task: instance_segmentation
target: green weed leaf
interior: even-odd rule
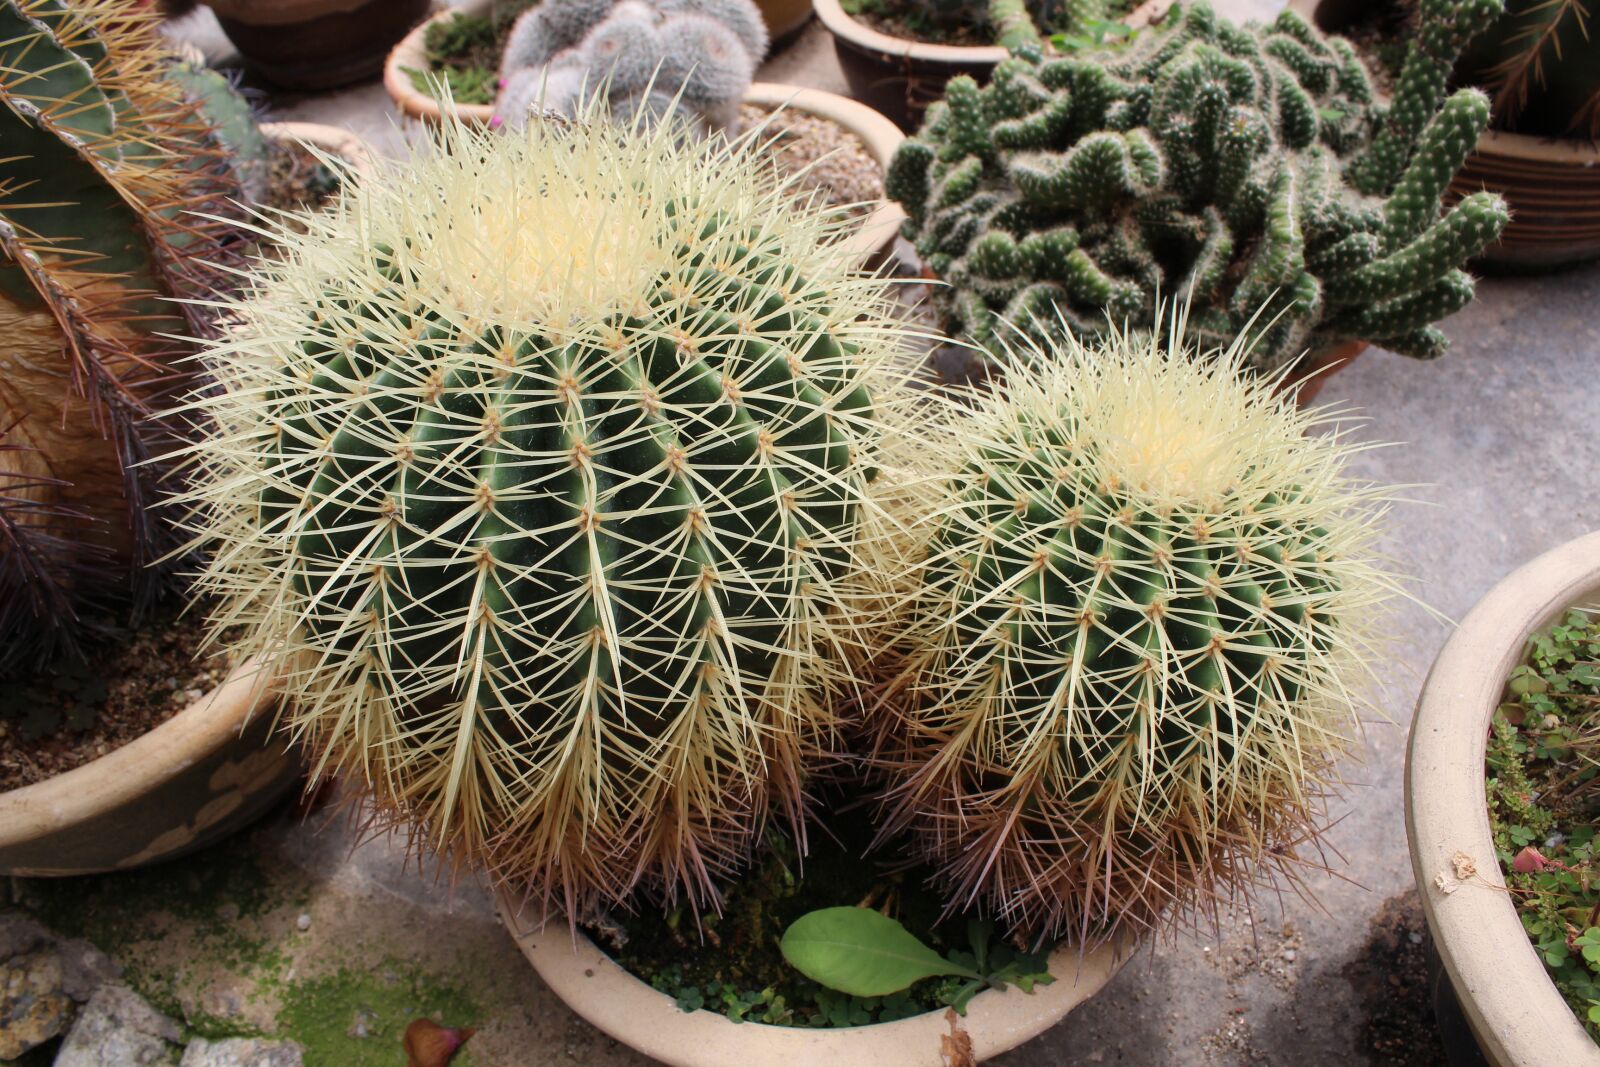
[[[905,989],[917,981],[931,976],[952,975],[982,979],[976,971],[947,960],[907,931],[899,922],[870,909],[855,907],[832,907],[813,911],[798,918],[786,931],[779,946],[786,960],[805,976],[829,988],[858,997],[885,996]]]

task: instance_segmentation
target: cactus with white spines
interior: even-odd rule
[[[876,571],[892,577],[884,684],[871,720],[884,839],[908,833],[914,852],[934,865],[952,911],[984,906],[1027,936],[1068,935],[1089,940],[1210,917],[1228,894],[1296,878],[1315,837],[1333,762],[1354,734],[1373,610],[1393,589],[1373,545],[1386,494],[1357,482],[1344,468],[1357,447],[1327,425],[1240,371],[1240,347],[1197,361],[1174,326],[1171,336],[1114,332],[1088,348],[1073,340],[1009,361],[997,391],[972,398],[935,432],[910,429],[902,468],[925,471],[921,486],[884,506],[903,509],[914,531]]]
[[[201,585],[221,599],[215,627],[243,626],[242,650],[278,656],[291,727],[310,745],[319,775],[339,771],[368,784],[385,818],[416,824],[431,847],[578,916],[591,905],[624,901],[640,886],[702,906],[715,901],[714,879],[738,867],[771,812],[799,823],[811,763],[834,727],[829,700],[854,684],[835,647],[855,639],[841,583],[859,567],[857,539],[884,407],[897,395],[891,364],[900,344],[883,280],[859,274],[829,242],[841,224],[819,208],[798,208],[757,158],[730,145],[685,149],[668,128],[628,137],[593,107],[576,123],[539,123],[501,135],[446,126],[440,146],[345,196],[333,213],[296,218],[284,262],[263,265],[235,336],[215,350],[225,389],[195,401],[220,429],[196,451],[194,523],[211,560]]]
[[[519,18],[508,38],[502,57],[495,117],[502,123],[518,127],[533,112],[569,117],[582,109],[588,96],[603,91],[613,114],[624,122],[642,121],[650,124],[676,117],[695,135],[737,132],[737,108],[767,50],[768,38],[760,13],[749,0],[547,0]]]

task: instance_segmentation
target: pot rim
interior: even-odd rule
[[[924,42],[898,37],[878,31],[855,19],[843,10],[840,0],[812,0],[818,19],[834,37],[859,51],[878,53],[888,57],[933,64],[949,64],[963,67],[994,66],[1009,57],[1009,50],[999,45],[963,46]],[[1159,22],[1177,0],[1145,0],[1129,12],[1125,24],[1136,29]]]
[[[893,57],[903,57],[916,61],[967,66],[984,65],[993,66],[1009,57],[1009,50],[997,45],[975,46],[961,46],[917,41],[885,34],[856,20],[843,10],[839,0],[812,0],[818,18],[830,33],[858,50],[880,53]]]
[[[364,177],[372,175],[378,168],[378,157],[371,145],[363,138],[346,128],[320,123],[300,121],[272,121],[259,123],[259,127],[264,136],[274,140],[301,142],[346,161],[356,174]]]
[[[546,985],[576,1013],[616,1040],[671,1067],[747,1067],[784,1064],[825,1064],[829,1067],[941,1067],[941,1039],[951,1034],[947,1010],[932,1011],[897,1021],[843,1029],[813,1029],[737,1022],[712,1011],[684,1012],[670,999],[615,963],[581,932],[568,930],[559,919],[545,925],[524,910],[514,895],[503,888],[496,891],[496,910],[507,929]],[[979,1062],[1008,1050],[1044,1032],[1101,990],[1138,950],[1132,938],[1120,937],[1082,953],[1072,945],[1058,946],[1049,961],[1057,980],[1026,995],[1019,990],[982,992],[972,999],[959,1025],[971,1037],[974,1055]]]
[[[221,684],[151,730],[85,764],[42,781],[0,792],[0,850],[45,836],[114,809],[152,791],[237,737],[255,714],[269,709],[277,700],[269,674],[257,658],[236,666]]]
[[[1548,977],[1508,895],[1490,832],[1484,768],[1489,725],[1510,670],[1522,661],[1527,638],[1575,605],[1600,605],[1600,531],[1563,544],[1526,563],[1495,585],[1461,622],[1438,655],[1419,695],[1408,747],[1405,775],[1405,813],[1413,870],[1434,942],[1474,1033],[1490,1061],[1502,1067],[1534,1067],[1539,1064],[1600,1065],[1600,1052]],[[1458,856],[1468,857],[1477,874],[1464,880],[1456,878]]]

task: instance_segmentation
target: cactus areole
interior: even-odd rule
[[[387,815],[424,826],[430,846],[577,915],[590,903],[621,900],[640,884],[701,904],[714,897],[712,878],[740,862],[770,808],[797,817],[810,756],[832,724],[827,705],[839,657],[818,655],[850,635],[835,589],[857,553],[853,540],[875,453],[873,381],[896,348],[881,281],[856,275],[828,241],[839,225],[820,210],[797,209],[748,152],[678,148],[668,129],[625,133],[592,107],[579,121],[495,135],[452,128],[408,167],[364,184],[328,216],[298,220],[310,230],[284,264],[265,268],[237,339],[215,350],[228,388],[200,402],[222,429],[198,451],[197,523],[213,560],[203,583],[228,601],[215,623],[248,626],[246,645],[287,655],[284,687],[295,729],[312,744],[319,770],[365,778]]]
[[[1271,373],[1310,349],[1365,339],[1410,356],[1436,357],[1447,345],[1432,323],[1470,301],[1474,282],[1459,266],[1496,239],[1508,216],[1499,198],[1481,192],[1442,212],[1441,196],[1488,121],[1488,100],[1472,89],[1444,98],[1450,63],[1463,44],[1499,10],[1499,0],[1426,0],[1424,7],[1451,7],[1450,18],[1425,19],[1391,104],[1380,104],[1349,42],[1323,36],[1290,11],[1266,27],[1229,25],[1201,1],[1137,36],[1129,46],[1091,55],[1046,56],[1030,45],[999,65],[987,87],[956,77],[918,135],[901,146],[888,175],[888,190],[908,211],[905,233],[933,271],[952,285],[943,297],[950,324],[982,344],[1007,339],[1006,323],[1041,337],[1065,330],[1092,337],[1114,324],[1150,328],[1161,296],[1190,301],[1196,337],[1219,349],[1247,330],[1256,336],[1249,367]]]

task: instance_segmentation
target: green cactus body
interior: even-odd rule
[[[1123,47],[1091,56],[1048,56],[1027,48],[999,65],[989,86],[955,78],[919,134],[900,147],[888,174],[888,190],[908,211],[905,233],[928,264],[954,287],[943,299],[951,327],[986,346],[1020,331],[1044,339],[1067,330],[1094,336],[1112,325],[1150,328],[1161,296],[1194,300],[1194,327],[1213,348],[1248,330],[1254,343],[1250,368],[1275,373],[1309,350],[1361,338],[1415,355],[1437,355],[1431,316],[1456,309],[1463,262],[1496,239],[1508,216],[1499,199],[1479,196],[1440,214],[1443,193],[1488,119],[1482,95],[1466,89],[1445,100],[1437,65],[1464,41],[1461,32],[1435,34],[1415,47],[1413,86],[1388,105],[1376,104],[1365,73],[1345,42],[1325,39],[1292,12],[1266,27],[1233,28],[1199,2]],[[1063,257],[997,259],[999,233],[1019,247],[1042,231],[1074,243],[1070,272]],[[1463,7],[1461,25],[1476,25],[1497,0],[1433,0]],[[1352,333],[1381,323],[1387,334]]]
[[[881,281],[855,277],[825,241],[834,224],[818,211],[795,211],[744,153],[676,149],[669,131],[625,139],[592,109],[579,125],[532,124],[524,135],[448,131],[449,143],[385,182],[366,183],[340,215],[298,221],[312,232],[241,313],[250,325],[227,349],[234,370],[225,393],[204,403],[224,432],[197,452],[212,563],[205,584],[230,599],[216,624],[247,623],[247,647],[291,650],[284,689],[321,765],[368,780],[386,812],[423,823],[435,848],[569,909],[624,900],[640,883],[705,905],[774,807],[798,823],[805,780],[832,725],[827,696],[848,683],[825,650],[850,638],[838,588],[855,561],[861,503],[873,473],[878,401],[868,389],[893,352]]]
[[[1312,421],[1258,382],[1239,379],[1237,349],[1203,365],[1154,341],[1112,334],[1101,349],[1067,348],[1010,365],[1002,392],[975,400],[976,413],[920,445],[914,470],[938,463],[946,473],[925,491],[939,506],[921,505],[924,557],[909,571],[893,626],[899,663],[880,702],[875,763],[886,780],[883,837],[905,832],[937,869],[951,908],[990,907],[1024,934],[1087,938],[1188,920],[1227,894],[1289,871],[1314,828],[1321,777],[1355,727],[1351,700],[1368,608],[1384,596],[1384,582],[1369,565],[1376,498],[1340,473],[1350,446],[1305,431]]]
[[[192,335],[209,325],[197,304],[178,312],[164,296],[206,297],[218,282],[228,225],[196,216],[229,216],[239,190],[192,101],[166,76],[173,62],[157,32],[156,17],[131,0],[3,0],[0,4],[0,185],[0,325],[8,342],[0,358],[0,669],[76,648],[83,615],[126,593],[143,603],[170,569],[149,566],[175,543],[152,511],[163,469],[153,462],[178,429],[151,416],[195,370],[176,361],[189,351],[163,335]]]

